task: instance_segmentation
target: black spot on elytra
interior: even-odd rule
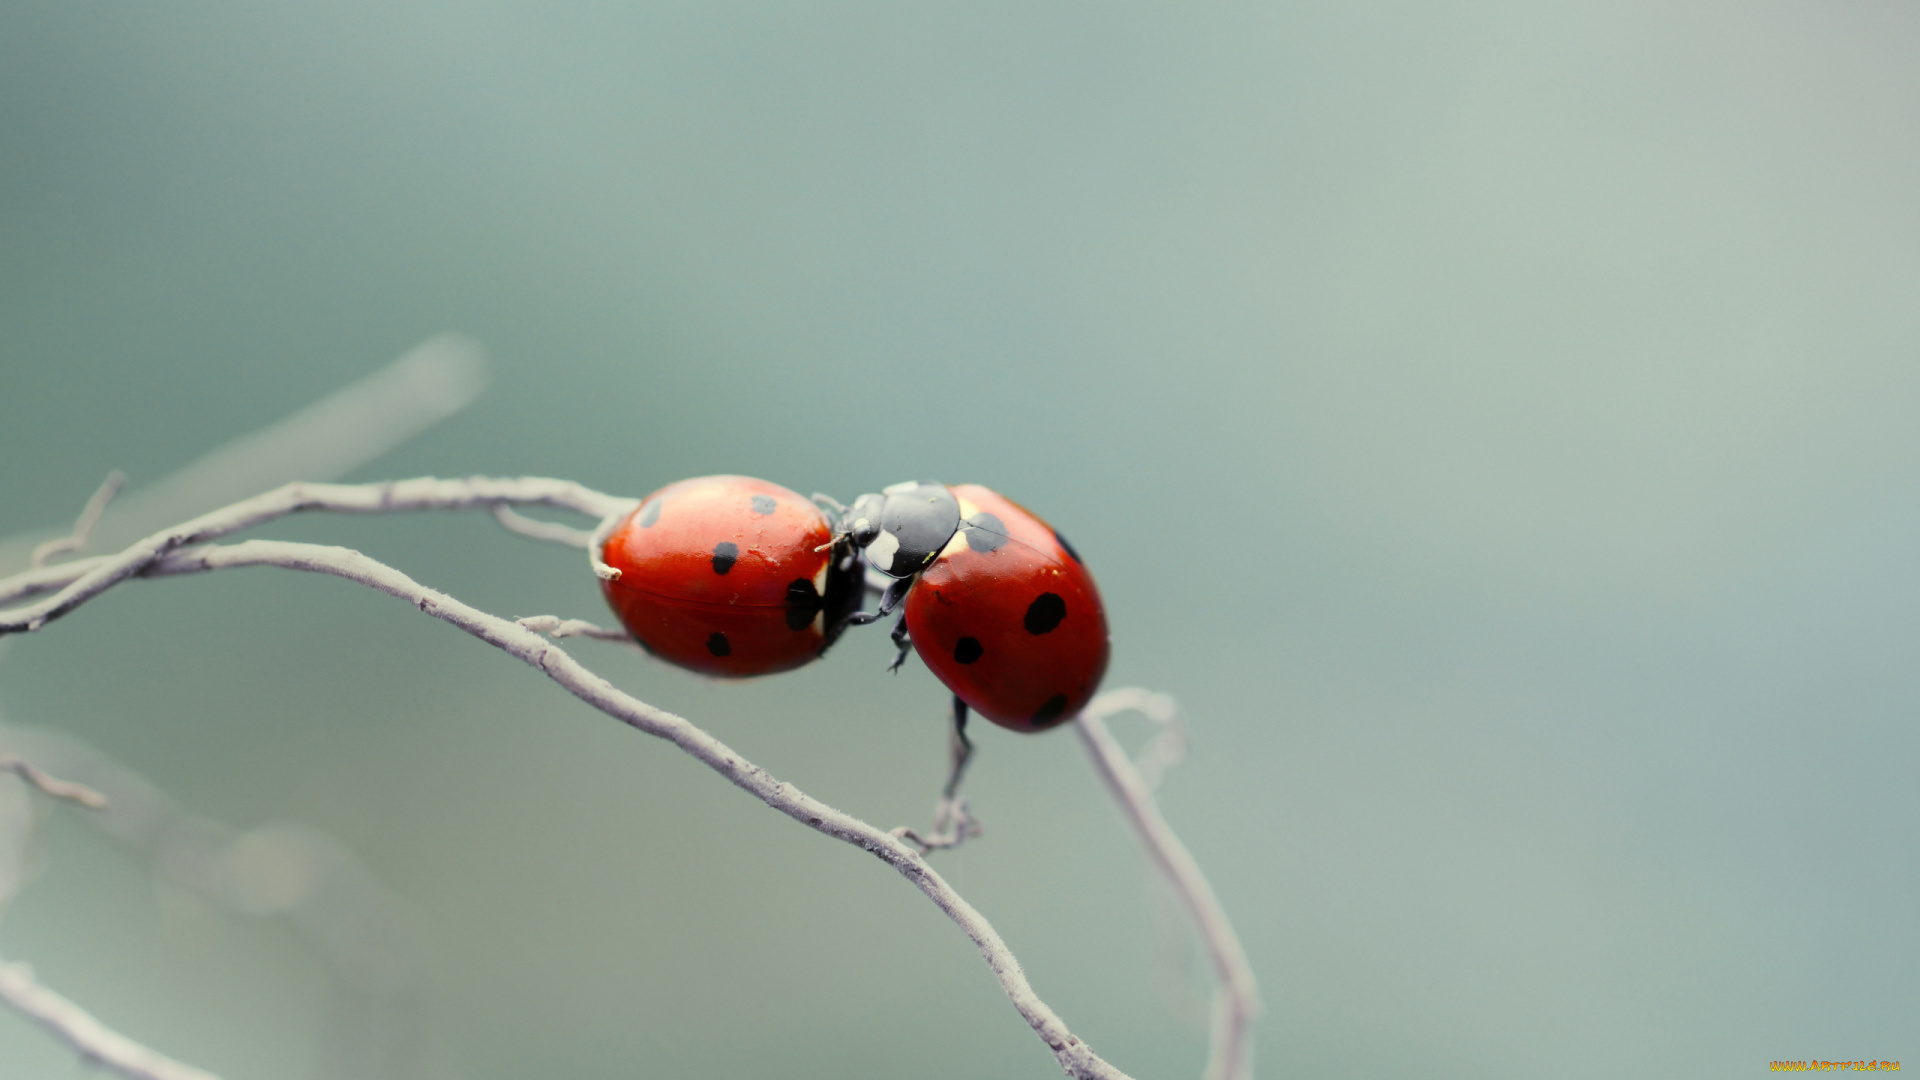
[[[773,497],[765,495],[753,495],[751,499],[751,507],[754,514],[763,516],[773,514],[777,504]]]
[[[959,664],[968,665],[974,663],[982,656],[984,651],[980,642],[975,637],[961,637],[956,644],[953,653],[954,658]]]
[[[1004,523],[994,515],[983,512],[966,519],[964,533],[969,548],[975,552],[990,553],[1005,545],[1009,540]]]
[[[1048,699],[1033,715],[1029,722],[1034,728],[1043,728],[1053,725],[1062,719],[1068,704],[1068,698],[1061,693]]]
[[[738,558],[739,550],[736,544],[723,541],[715,546],[711,562],[714,572],[719,575],[725,575],[730,571]]]
[[[1063,599],[1055,593],[1048,592],[1042,594],[1031,603],[1024,616],[1024,626],[1028,633],[1035,635],[1046,634],[1056,628],[1068,613]]]
[[[1076,563],[1083,562],[1083,561],[1074,548],[1056,529],[1052,534],[1056,541]]]
[[[660,518],[663,500],[657,499],[646,504],[639,515],[638,523],[641,528],[651,528]]]
[[[730,643],[724,633],[717,631],[712,633],[706,643],[709,652],[716,657],[724,657],[729,655],[731,651]]]
[[[809,627],[822,604],[821,596],[810,579],[794,579],[787,588],[785,622],[791,631],[801,631]]]

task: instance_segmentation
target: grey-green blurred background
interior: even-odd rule
[[[1050,517],[1099,574],[1115,636],[1110,680],[1177,694],[1195,742],[1163,800],[1238,924],[1265,990],[1263,1076],[1751,1076],[1779,1058],[1920,1060],[1920,737],[1915,730],[1920,354],[1920,12],[1885,0],[1542,4],[162,4],[11,0],[0,11],[0,533],[61,526],[111,467],[149,482],[454,328],[489,347],[494,384],[474,407],[354,475],[552,474],[632,496],[687,475],[738,471],[845,498],[909,476],[988,483]],[[433,959],[430,1035],[455,1077],[1049,1077],[1058,1073],[960,934],[895,874],[764,809],[673,750],[586,710],[529,669],[387,598],[332,580],[248,571],[124,587],[11,649],[0,669],[7,718],[75,733],[224,822],[303,821],[341,836],[416,910]],[[1093,1047],[1140,1078],[1198,1075],[1204,978],[1071,737],[986,730],[969,788],[990,835],[936,863],[999,926],[1042,994]],[[324,1011],[318,962],[283,925],[231,917],[167,889],[64,809],[44,824],[41,873],[0,926],[0,951],[135,1036],[232,1079],[304,1075]],[[882,826],[924,822],[941,772],[941,689],[917,663],[889,679],[884,634],[868,632],[805,672],[718,686],[589,642],[574,650],[628,690],[693,717],[781,777]],[[507,536],[480,515],[282,522],[265,534],[353,545],[492,612],[606,617],[576,553]],[[0,1015],[0,1074],[36,1080],[85,1072],[37,1030]]]

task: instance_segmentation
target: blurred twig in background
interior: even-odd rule
[[[152,783],[80,741],[53,730],[0,724],[0,747],[46,763],[63,776],[79,777],[105,801],[103,811],[89,820],[147,864],[157,877],[230,911],[246,915],[283,917],[325,962],[333,989],[329,1018],[318,1043],[313,1074],[325,1080],[398,1080],[429,1075],[425,1004],[427,965],[410,909],[336,838],[307,826],[275,822],[246,832],[190,813]]]
[[[1076,721],[1076,728],[1095,769],[1112,794],[1152,862],[1186,908],[1212,962],[1216,983],[1213,1042],[1205,1080],[1245,1080],[1252,1075],[1252,1025],[1260,1010],[1257,982],[1229,919],[1197,863],[1161,815],[1152,791],[1167,769],[1184,751],[1184,737],[1178,724],[1178,709],[1172,697],[1135,688],[1109,690],[1095,698]],[[1105,726],[1105,718],[1129,710],[1141,712],[1161,725],[1162,732],[1149,746],[1137,767]]]
[[[38,532],[0,538],[0,573],[34,563],[36,549],[47,549],[38,559],[78,550],[78,546],[47,547],[90,532],[95,546],[115,550],[160,528],[293,480],[323,481],[337,478],[378,458],[471,405],[485,389],[490,377],[485,349],[468,337],[447,333],[430,338],[378,370],[268,426],[233,439],[174,472],[105,505],[112,493],[94,495],[102,505],[91,522],[86,515],[67,538]]]
[[[217,1080],[211,1074],[168,1058],[110,1029],[78,1005],[40,983],[29,965],[0,960],[0,1002],[54,1034],[83,1058],[135,1080]],[[44,793],[96,811],[105,811],[110,800],[85,785],[57,778],[18,755],[0,755],[0,772],[17,777],[21,783],[0,782],[0,911],[24,883],[26,853],[34,821],[33,810],[24,797],[23,785],[30,785]],[[0,727],[0,742],[6,742],[4,727]]]
[[[323,956],[335,987],[330,1017],[317,1047],[314,1074],[324,1080],[378,1080],[429,1075],[424,1026],[424,959],[406,910],[340,842],[305,826],[278,824],[246,833],[190,814],[152,784],[91,748],[54,731],[0,725],[0,750],[29,749],[29,757],[0,758],[0,770],[102,812],[90,820],[149,862],[157,876],[226,908],[248,914],[285,916]],[[489,381],[486,353],[477,343],[457,333],[432,337],[371,374],[272,424],[231,441],[116,503],[127,477],[117,469],[97,488],[67,535],[29,534],[0,538],[0,570],[25,562],[28,570],[11,578],[0,603],[60,587],[100,560],[91,559],[48,565],[55,556],[80,553],[95,539],[117,547],[170,522],[182,520],[258,490],[295,480],[326,481],[373,460],[474,403]],[[166,1059],[107,1029],[78,1006],[39,984],[26,964],[0,967],[0,994],[17,1010],[48,1027],[86,1058],[127,1075],[162,1080],[207,1080],[211,1074]],[[34,818],[17,785],[0,784],[0,909],[22,883]],[[86,777],[113,797],[49,777],[34,762],[52,762],[55,772]]]
[[[46,541],[36,546],[30,554],[28,565],[34,569],[44,567],[53,556],[84,550],[99,519],[126,481],[125,473],[113,469],[83,507],[70,534]]]

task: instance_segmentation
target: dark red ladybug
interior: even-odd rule
[[[748,477],[722,475],[683,480],[652,493],[607,537],[600,558],[620,575],[601,584],[608,601],[628,631],[651,654],[697,672],[726,677],[745,677],[789,670],[815,659],[831,644],[863,596],[859,560],[846,542],[837,540],[827,515],[808,499],[779,485]]]
[[[1043,731],[1078,713],[1094,695],[1110,658],[1104,609],[1095,582],[1071,546],[1041,519],[1005,497],[978,485],[945,486],[936,482],[907,482],[861,498],[844,513],[837,533],[864,550],[869,565],[894,579],[883,592],[879,611],[850,616],[850,624],[876,621],[904,603],[904,612],[893,633],[902,662],[909,644],[955,696],[955,728],[962,728],[968,706],[1000,726],[1023,732]]]

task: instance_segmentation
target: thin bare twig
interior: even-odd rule
[[[0,602],[56,588],[55,596],[0,613],[0,634],[37,629],[172,551],[228,535],[299,511],[318,510],[352,513],[372,513],[415,510],[461,510],[503,503],[543,504],[606,520],[631,510],[632,501],[594,491],[576,483],[543,478],[472,478],[453,480],[425,477],[367,485],[292,483],[214,511],[146,537],[113,556],[29,572],[0,580]],[[72,569],[74,573],[64,579],[48,571]]]
[[[130,576],[161,576],[260,565],[330,574],[353,581],[406,601],[537,668],[586,703],[642,732],[666,739],[774,809],[819,832],[871,853],[910,881],[971,938],[1017,1010],[1048,1047],[1067,1076],[1089,1080],[1125,1080],[1125,1074],[1093,1053],[1035,993],[1014,955],[988,921],[927,864],[918,852],[892,835],[832,807],[773,777],[691,722],[625,694],[531,629],[468,606],[356,551],[339,547],[259,540],[175,550],[184,544],[232,531],[254,521],[314,505],[309,484],[291,486],[149,537],[99,566],[48,600],[0,614],[0,634],[36,630]],[[500,501],[494,487],[503,481],[468,481],[415,481],[330,491],[335,507],[374,509],[405,485],[437,485],[434,503],[420,495],[423,506]],[[461,484],[473,487],[461,503]]]
[[[1144,697],[1129,700],[1129,707],[1134,708],[1156,724],[1158,731],[1132,760],[1149,791],[1157,791],[1168,772],[1184,760],[1187,750],[1187,738],[1183,719],[1177,701],[1169,695],[1142,691]]]
[[[603,561],[600,554],[611,535],[631,511],[630,510],[610,512],[604,517],[590,535],[587,547],[590,569],[600,581],[618,581],[622,573]]]
[[[495,503],[492,507],[492,513],[497,523],[509,531],[538,540],[584,549],[590,546],[593,535],[591,531],[577,529],[556,523],[536,520],[517,513],[504,503]]]
[[[107,556],[95,556],[28,570],[0,580],[0,603],[6,603],[66,587],[106,560]]]
[[[29,556],[29,567],[35,569],[45,566],[54,555],[81,551],[85,548],[98,521],[108,504],[118,493],[126,481],[126,475],[118,470],[112,470],[88,500],[68,535],[43,542],[35,547]]]
[[[0,999],[22,1015],[46,1028],[85,1058],[133,1080],[219,1080],[212,1073],[172,1060],[111,1030],[73,1002],[40,984],[28,964],[0,961]]]
[[[634,501],[601,493],[574,483],[543,478],[441,480],[427,477],[376,485],[289,484],[197,518],[167,532],[172,534],[204,523],[210,531],[163,545],[163,550],[231,534],[297,511],[320,510],[354,513],[400,512],[425,509],[458,510],[487,506],[498,515],[508,504],[541,504],[602,518],[599,530],[607,534],[631,511]],[[71,587],[91,572],[127,555],[124,551],[117,556],[98,556],[37,568],[0,579],[0,604]],[[598,577],[619,576],[597,560],[598,541],[589,553]],[[513,516],[530,525],[589,536],[585,531]],[[367,494],[373,488],[388,488],[384,497]],[[538,539],[554,538],[529,532]]]
[[[561,619],[556,616],[543,615],[519,618],[516,622],[529,630],[558,639],[573,637],[584,637],[596,640],[633,643],[633,639],[626,631],[604,627],[579,619]]]
[[[1168,883],[1187,910],[1209,955],[1216,981],[1212,1046],[1205,1080],[1248,1080],[1252,1074],[1252,1026],[1261,1008],[1254,974],[1231,924],[1202,871],[1160,813],[1151,789],[1104,723],[1104,718],[1131,709],[1152,715],[1170,712],[1170,700],[1137,687],[1110,690],[1094,698],[1075,723],[1087,754],[1144,847],[1154,867]]]
[[[108,808],[108,800],[104,795],[86,786],[53,777],[20,756],[0,756],[0,773],[11,772],[46,794],[67,800],[96,811],[102,811]]]

